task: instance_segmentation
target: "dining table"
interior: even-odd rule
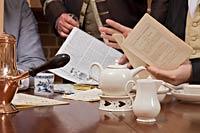
[[[0,114],[1,118],[0,125],[0,133],[136,133],[196,133],[200,132],[200,108],[199,103],[190,103],[178,100],[174,97],[172,95],[168,95],[165,100],[161,103],[161,110],[159,114],[156,118],[156,122],[152,123],[140,123],[136,121],[136,117],[132,111],[122,111],[118,112],[114,111],[105,111],[99,109],[99,102],[88,102],[73,100],[63,99],[61,94],[54,93],[54,95],[50,97],[54,99],[68,102],[69,104],[52,106],[34,107],[22,109],[19,109],[19,112],[15,113],[7,114]],[[29,89],[28,91],[21,91],[21,93],[33,94],[33,89]]]

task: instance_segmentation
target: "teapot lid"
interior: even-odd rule
[[[108,68],[115,69],[127,69],[127,64],[122,65],[118,64],[118,60],[116,60],[114,65],[110,65],[106,67]]]

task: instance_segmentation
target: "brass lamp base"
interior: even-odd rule
[[[18,112],[17,108],[11,103],[6,104],[4,105],[5,104],[0,104],[0,114],[6,114]]]

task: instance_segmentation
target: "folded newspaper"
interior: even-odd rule
[[[78,84],[99,84],[93,80],[89,78],[89,67],[93,62],[97,62],[101,64],[104,68],[108,66],[109,65],[114,64],[116,60],[119,60],[122,54],[118,51],[106,45],[102,42],[94,37],[81,30],[77,28],[73,28],[73,29],[61,47],[58,51],[57,54],[66,53],[70,55],[70,60],[68,64],[61,68],[48,70],[63,78],[74,82]]]
[[[12,101],[12,104],[16,105],[18,109],[19,108],[26,108],[38,106],[47,106],[58,105],[69,104],[68,102],[56,100],[55,99],[51,99],[44,97],[43,97],[32,95],[21,93],[16,93]]]

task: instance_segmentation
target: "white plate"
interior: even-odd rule
[[[162,85],[161,85],[157,92],[159,94],[165,94],[171,90],[169,88]],[[135,86],[134,86],[133,90],[135,93],[136,90]]]
[[[75,90],[73,85],[71,84],[54,84],[54,92],[61,93],[65,94],[64,93],[70,94],[74,94],[76,90]]]
[[[184,85],[183,90],[184,88],[184,92],[192,94],[196,94],[200,95],[200,85],[194,84],[186,84],[188,85]]]
[[[190,94],[184,93],[184,90],[174,90],[172,91],[172,95],[173,95],[179,100],[190,102],[200,102],[200,94]]]

